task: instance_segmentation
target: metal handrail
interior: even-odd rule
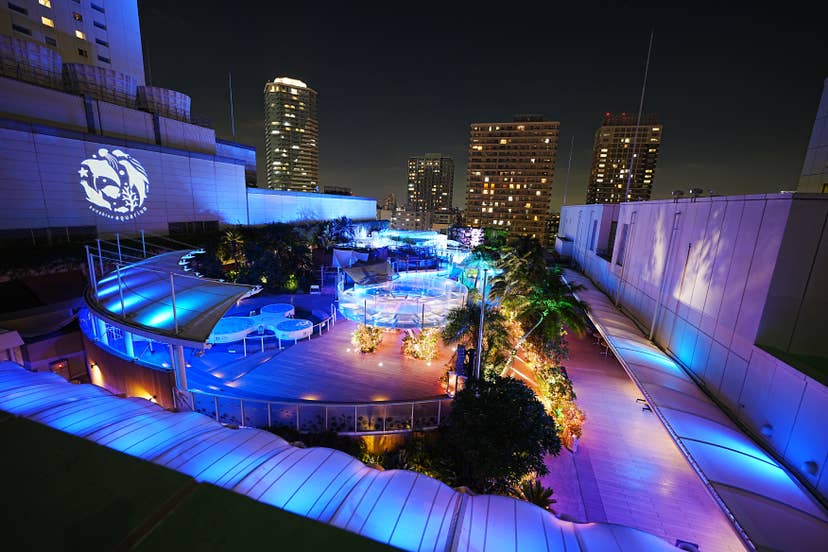
[[[246,399],[224,396],[199,390],[191,390],[194,410],[210,415],[220,423],[237,427],[290,427],[301,433],[333,431],[341,435],[375,435],[434,430],[439,427],[444,416],[444,404],[451,404],[453,398],[443,397],[405,401],[365,402],[318,402],[314,401]],[[250,404],[266,408],[266,423],[256,423],[250,415]],[[274,423],[274,407],[290,413],[290,423]],[[431,406],[432,410],[430,414],[418,417],[416,411],[417,406]],[[233,401],[229,408],[240,414],[238,418],[228,412],[228,407],[221,408],[221,402]],[[389,416],[389,409],[396,407],[404,411],[404,416]],[[209,400],[210,408],[198,407],[199,397]],[[333,421],[331,411],[340,415],[340,421]],[[382,410],[382,416],[372,416],[370,411]],[[343,411],[348,412],[342,421]]]

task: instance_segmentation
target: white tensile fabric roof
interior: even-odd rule
[[[227,283],[200,277],[182,270],[181,261],[194,254],[194,250],[182,250],[157,255],[122,268],[103,277],[97,284],[97,295],[90,288],[85,299],[91,309],[108,318],[143,331],[199,343],[205,342],[224,313],[238,300],[259,290],[253,286]],[[175,300],[173,305],[173,289],[171,283],[171,274],[174,284]]]
[[[648,400],[650,407],[658,414],[673,437],[692,459],[707,484],[711,487],[756,547],[763,550],[824,550],[828,532],[828,514],[816,500],[796,479],[730,420],[697,385],[679,365],[647,339],[629,318],[617,309],[606,295],[595,289],[586,277],[568,269],[563,272],[567,281],[585,286],[575,294],[589,305],[589,316],[619,361]]]
[[[297,448],[271,433],[254,429],[230,429],[199,413],[171,413],[144,399],[120,399],[93,385],[72,385],[51,372],[32,373],[13,362],[0,362],[0,410],[23,416],[111,448],[162,465],[288,511],[329,524],[405,550],[512,551],[647,551],[676,550],[673,546],[655,536],[630,527],[601,523],[578,524],[561,520],[537,506],[508,497],[462,494],[434,479],[407,470],[381,471],[368,467],[346,453],[326,448]]]

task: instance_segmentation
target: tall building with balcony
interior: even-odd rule
[[[650,199],[655,177],[655,171],[661,144],[662,127],[653,115],[642,115],[639,125],[636,114],[617,114],[605,113],[602,126],[596,131],[589,185],[588,185],[586,203],[618,203],[628,201],[645,201]]]
[[[0,53],[4,75],[15,78],[20,77],[7,73],[14,68],[24,72],[26,67],[10,67],[18,57],[29,60],[39,69],[56,73],[59,78],[62,64],[72,66],[76,64],[98,67],[130,79],[132,86],[143,86],[145,81],[137,0],[120,0],[116,2],[100,0],[83,1],[51,0],[13,0],[0,5]]]
[[[307,192],[319,192],[317,93],[300,80],[286,77],[280,77],[266,83],[264,91],[265,117],[265,142],[267,187],[273,189]]]
[[[436,219],[449,221],[452,205],[454,174],[454,163],[452,159],[437,153],[427,153],[422,156],[410,157],[408,163],[408,210],[420,213],[427,213]]]
[[[544,244],[548,243],[546,225],[550,210],[560,123],[556,121],[546,121],[542,115],[519,115],[511,122],[473,123],[470,127],[470,140],[466,202],[466,224],[478,228],[492,227],[508,231],[510,236],[525,235],[539,239]]]

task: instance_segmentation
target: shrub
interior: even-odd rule
[[[358,348],[360,352],[365,353],[374,352],[378,347],[382,341],[383,335],[383,331],[379,328],[363,324],[359,324],[353,334],[351,342],[354,346]]]
[[[429,361],[436,358],[438,350],[437,345],[440,332],[439,328],[429,328],[421,330],[418,334],[413,333],[409,333],[404,336],[402,342],[402,353],[409,357]]]

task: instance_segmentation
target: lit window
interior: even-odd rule
[[[81,14],[77,12],[73,12],[73,19],[80,22],[83,21],[83,18]]]
[[[537,191],[536,192],[536,196],[540,196],[541,195],[541,191],[539,190]]]
[[[85,33],[81,31],[76,29],[75,32],[75,36],[80,39],[85,40],[86,38],[86,37]]]
[[[45,7],[50,8],[51,8],[51,0],[39,0],[39,4]]]
[[[499,142],[501,144],[507,144],[508,142],[508,140],[506,139],[500,139]]]
[[[54,22],[52,19],[45,17],[41,17],[41,21],[43,25],[54,28]]]

